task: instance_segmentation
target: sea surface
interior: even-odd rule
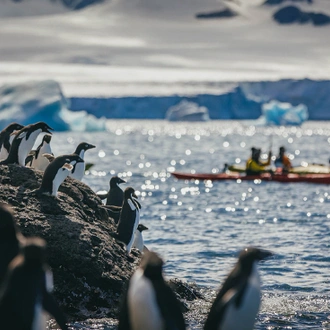
[[[94,144],[97,148],[86,151],[85,160],[94,164],[83,180],[95,191],[108,190],[110,177],[117,174],[128,182],[120,187],[132,186],[137,190],[142,206],[140,222],[150,229],[144,233],[145,244],[148,248],[159,253],[165,260],[164,272],[167,279],[178,278],[211,290],[217,290],[237,260],[238,252],[245,247],[251,245],[271,250],[275,256],[259,264],[262,283],[262,306],[254,329],[330,329],[330,186],[306,183],[240,182],[181,181],[171,176],[171,171],[221,172],[225,163],[244,164],[249,155],[251,146],[261,147],[265,155],[271,149],[276,156],[279,146],[285,146],[292,159],[293,166],[304,162],[311,163],[329,164],[330,150],[330,122],[305,122],[302,127],[259,127],[248,121],[215,121],[194,123],[185,122],[112,120],[108,122],[108,132],[84,133],[53,133],[52,147],[55,154],[72,153],[78,143],[84,141]],[[106,322],[96,320],[92,327],[79,323],[72,324],[72,329],[112,329]],[[190,329],[202,329],[200,325],[190,325]]]

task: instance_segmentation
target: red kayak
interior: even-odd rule
[[[330,184],[330,174],[306,174],[302,175],[289,173],[290,174],[279,174],[263,173],[259,175],[245,175],[237,173],[218,173],[214,174],[210,173],[192,173],[172,172],[171,174],[178,179],[191,180],[209,180],[213,181],[226,180],[232,180],[253,181],[255,180],[270,181],[286,183],[291,183],[302,182],[309,183],[326,184]]]

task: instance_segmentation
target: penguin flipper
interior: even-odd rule
[[[95,165],[92,163],[85,163],[85,171],[87,171],[92,167]]]
[[[55,318],[56,321],[62,330],[68,330],[68,328],[66,324],[66,319],[64,315],[58,306],[55,300],[51,294],[46,291],[43,295],[43,300],[42,304],[45,311],[46,311]]]
[[[31,166],[32,164],[32,162],[36,154],[36,151],[35,150],[31,150],[27,157],[26,156],[25,162],[25,166]]]
[[[42,156],[48,159],[50,163],[51,162],[55,159],[55,156],[52,154],[46,153],[45,152]]]

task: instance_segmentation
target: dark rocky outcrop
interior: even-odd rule
[[[117,317],[120,305],[121,296],[127,286],[128,281],[140,261],[140,252],[133,250],[133,258],[127,258],[125,250],[108,233],[116,230],[114,220],[109,217],[99,198],[88,186],[83,183],[68,177],[60,187],[57,198],[37,194],[32,192],[41,185],[42,172],[16,165],[1,165],[0,170],[0,201],[11,205],[20,229],[26,237],[37,236],[44,238],[47,242],[48,262],[53,271],[55,288],[54,294],[63,311],[67,314],[69,321],[82,321],[88,319],[111,319]],[[200,319],[204,319],[210,303],[204,300],[199,288],[176,279],[171,279],[169,283],[181,301],[186,312],[185,316],[188,323],[200,323]]]
[[[38,236],[46,239],[48,252],[48,261],[53,271],[55,288],[54,294],[63,310],[67,313],[70,319],[78,320],[90,317],[116,317],[119,299],[124,286],[139,262],[139,255],[135,253],[135,258],[129,260],[123,248],[110,237],[109,232],[116,230],[114,222],[108,215],[97,195],[85,184],[68,177],[60,187],[57,198],[42,195],[38,196],[32,191],[40,186],[42,177],[42,172],[16,165],[3,166],[0,169],[0,201],[12,205],[20,230],[26,236]]]
[[[308,12],[303,11],[295,6],[287,6],[282,8],[275,12],[273,16],[274,20],[281,24],[291,24],[296,23],[300,24],[311,23],[316,26],[320,26],[330,24],[330,16],[322,13]]]

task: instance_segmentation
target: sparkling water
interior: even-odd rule
[[[178,180],[171,176],[172,171],[213,173],[221,172],[225,164],[244,164],[249,156],[251,147],[261,147],[265,156],[271,148],[275,156],[280,146],[285,146],[293,164],[297,166],[303,162],[329,165],[330,122],[307,122],[301,127],[255,127],[248,121],[214,121],[198,123],[177,123],[162,121],[139,121],[117,120],[108,122],[108,132],[96,133],[53,133],[52,146],[55,155],[73,152],[77,144],[83,141],[96,145],[95,149],[86,151],[85,160],[94,164],[83,180],[95,191],[108,190],[110,177],[117,174],[128,182],[120,187],[132,186],[136,189],[142,206],[140,222],[150,229],[144,232],[145,245],[158,253],[165,259],[165,278],[178,278],[214,290],[218,289],[235,263],[240,249],[252,245],[271,250],[276,255],[271,259],[260,263],[259,268],[262,281],[262,304],[255,329],[330,329],[329,309],[330,227],[330,185],[303,183],[251,182],[222,181],[216,182],[188,181]],[[71,326],[75,329],[111,329],[110,325],[96,321],[92,328],[76,323]],[[191,329],[199,329],[203,325],[199,325]]]

